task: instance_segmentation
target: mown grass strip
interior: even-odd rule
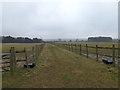
[[[76,54],[60,48],[50,44],[46,44],[43,50],[43,51],[36,62],[37,62],[37,66],[35,68],[31,69],[26,69],[22,68],[22,70],[18,71],[18,72],[15,76],[11,77],[7,74],[4,74],[3,79],[3,85],[4,87],[8,87],[33,88],[117,88],[118,86],[118,81],[117,83],[118,77],[118,70],[117,68],[108,66],[91,59],[87,59],[87,58]]]

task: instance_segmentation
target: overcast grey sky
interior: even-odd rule
[[[5,35],[18,36],[29,37],[31,38],[36,37],[45,39],[49,39],[68,38],[86,38],[90,36],[110,36],[114,38],[117,38],[118,36],[118,3],[114,2],[77,2],[79,1],[71,2],[58,1],[54,2],[41,2],[37,3],[29,2],[12,2],[2,3],[2,13],[0,13],[0,16],[2,16],[2,34]]]

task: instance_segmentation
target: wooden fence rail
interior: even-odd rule
[[[3,60],[2,61],[0,64],[4,64],[9,63],[9,65],[8,66],[4,66],[4,67],[2,65],[2,69],[5,71],[9,71],[9,70],[5,69],[5,67],[10,67],[10,72],[11,74],[15,74],[14,73],[16,70],[16,66],[17,62],[26,61],[27,64],[28,62],[28,52],[32,52],[32,59],[36,59],[37,60],[39,55],[40,55],[41,52],[44,46],[44,44],[39,44],[41,45],[36,45],[32,47],[32,48],[28,50],[25,48],[23,49],[25,50],[19,51],[15,51],[15,48],[13,47],[10,48],[10,52],[2,55],[2,59],[6,59],[9,59],[9,61],[4,61],[3,63]],[[23,60],[16,60],[16,54],[19,53],[24,53],[24,55],[25,59]],[[5,57],[8,56],[7,58]]]
[[[104,56],[112,58],[113,63],[115,64],[115,59],[120,59],[120,55],[119,54],[120,48],[117,47],[117,49],[114,44],[110,47],[99,47],[98,45],[94,46],[89,46],[88,44],[84,45],[80,44],[73,44],[67,43],[69,44],[60,44],[62,45],[57,44],[57,45],[70,51],[78,53],[78,51],[80,55],[84,55],[82,54],[86,55],[87,59],[89,56],[89,54],[94,54],[94,57],[95,55],[97,62],[99,60],[99,56]],[[111,53],[112,54],[104,54],[104,50],[106,49],[111,51]],[[100,53],[100,50],[103,50],[103,53]],[[116,50],[118,50],[118,53],[116,53]],[[88,49],[90,49],[94,50],[92,51]],[[106,53],[110,53],[109,51]]]

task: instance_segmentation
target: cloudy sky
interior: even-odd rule
[[[86,38],[90,36],[110,36],[117,39],[118,35],[118,3],[116,2],[80,2],[76,0],[72,2],[63,0],[62,1],[58,0],[60,1],[48,2],[37,2],[39,3],[31,2],[6,2],[2,3],[2,7],[0,3],[0,11],[3,11],[0,14],[2,21],[0,24],[2,23],[2,35],[10,35],[15,37],[19,36],[32,38],[35,37],[46,39],[50,39],[67,38],[65,39],[74,38]]]

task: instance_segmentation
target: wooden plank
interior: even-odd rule
[[[17,60],[17,62],[27,61],[25,60],[27,59],[23,60]]]
[[[11,59],[9,58],[1,58],[4,59]]]
[[[0,53],[0,56],[6,56],[10,55],[10,53]]]
[[[16,51],[16,53],[24,53],[26,51],[22,50],[24,51]]]
[[[5,68],[6,67],[10,67],[10,65],[6,66],[3,67]]]
[[[112,47],[98,47],[98,49],[112,49]],[[88,48],[97,48],[93,46],[92,46],[88,46]],[[113,48],[116,50],[120,49],[120,48]],[[87,47],[83,45],[82,45],[82,47]]]
[[[0,63],[1,64],[10,63],[10,61],[8,62],[4,62]]]

